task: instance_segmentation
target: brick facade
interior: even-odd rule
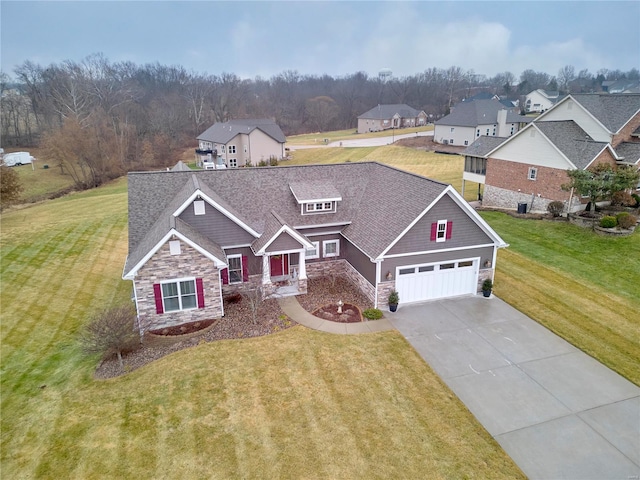
[[[637,114],[621,129],[619,133],[615,134],[612,139],[611,143],[614,148],[618,146],[622,142],[634,141],[634,139],[631,135],[640,125],[640,114]]]
[[[139,326],[141,333],[151,330],[203,320],[221,317],[223,313],[222,300],[220,294],[220,279],[219,272],[213,262],[185,243],[181,241],[181,253],[177,255],[171,255],[168,243],[162,246],[139,271],[134,281],[138,314]],[[194,309],[157,314],[155,305],[154,284],[178,278],[203,278],[205,308],[199,309]]]

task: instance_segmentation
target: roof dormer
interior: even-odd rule
[[[322,182],[296,182],[289,185],[290,188],[297,202],[301,206],[301,215],[329,213],[336,213],[338,202],[342,201],[341,195],[332,183]]]

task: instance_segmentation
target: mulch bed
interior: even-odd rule
[[[342,306],[342,312],[338,312],[338,304],[333,304],[324,306],[314,311],[312,314],[317,317],[330,321],[341,323],[354,323],[362,321],[362,317],[357,306],[347,303]]]
[[[284,315],[276,299],[265,300],[260,306],[257,323],[253,325],[251,310],[245,301],[230,301],[224,301],[225,316],[220,319],[200,322],[201,326],[206,322],[210,323],[207,330],[181,341],[169,344],[159,344],[145,338],[141,348],[123,356],[125,367],[121,369],[115,357],[106,359],[100,363],[93,376],[98,379],[106,379],[116,377],[134,370],[174,352],[205,342],[211,342],[226,339],[248,338],[268,335],[296,325],[294,321]],[[307,311],[311,312],[325,305],[329,305],[340,300],[358,307],[362,310],[372,306],[370,301],[346,279],[338,278],[334,281],[328,278],[308,279],[308,294],[297,296],[298,301]]]
[[[210,319],[201,321],[188,323],[177,326],[167,327],[162,329],[156,330],[151,330],[150,333],[161,336],[176,336],[185,335],[197,332],[205,329],[214,323],[216,319]]]

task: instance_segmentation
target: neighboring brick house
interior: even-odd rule
[[[571,192],[562,189],[562,185],[569,182],[567,169],[586,169],[600,164],[640,166],[640,94],[573,94],[564,98],[520,132],[497,145],[478,143],[465,150],[465,169],[462,180],[484,184],[483,205],[517,209],[519,204],[527,203],[527,210],[545,211],[551,201],[564,201],[568,212],[580,209],[585,200]],[[484,163],[484,174],[478,172],[477,165]]]
[[[506,137],[516,134],[524,124],[529,123],[532,119],[528,117],[520,116],[515,107],[508,108],[497,99],[481,99],[457,103],[451,113],[435,122],[434,139],[436,143],[460,146],[469,146],[480,136]]]
[[[538,89],[531,92],[525,96],[524,108],[526,113],[541,113],[546,111],[549,109],[559,101],[561,97],[558,91],[549,91],[541,89]]]
[[[388,104],[386,105],[378,105],[370,110],[358,116],[358,122],[357,133],[363,133],[381,131],[396,128],[408,128],[412,127],[423,126],[427,124],[427,116],[425,112],[416,109],[405,104]]]
[[[260,286],[265,297],[296,295],[307,293],[307,278],[327,274],[348,276],[378,308],[385,305],[390,290],[394,288],[400,292],[401,304],[477,293],[484,278],[493,278],[497,251],[506,244],[451,186],[378,163],[364,162],[344,164],[230,169],[216,171],[176,171],[133,173],[128,174],[129,206],[129,251],[122,278],[132,280],[141,333],[150,330],[224,315],[223,295]]]
[[[199,144],[196,150],[196,161],[199,166],[205,168],[233,168],[245,166],[249,163],[256,165],[261,161],[268,162],[272,158],[280,160],[284,157],[286,137],[280,128],[274,121],[267,119],[248,119],[244,120],[232,120],[222,123],[217,123],[213,125],[197,137]]]

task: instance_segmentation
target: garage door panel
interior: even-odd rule
[[[397,270],[396,288],[400,294],[400,298],[403,303],[409,303],[440,298],[476,293],[478,274],[478,265],[479,259],[469,260],[470,259],[443,262],[436,264],[427,264],[414,267],[404,267]]]

